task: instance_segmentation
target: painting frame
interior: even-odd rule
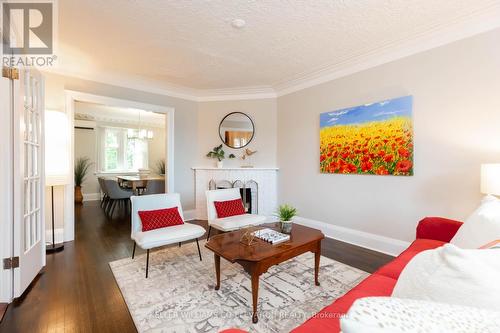
[[[320,172],[324,174],[353,174],[376,175],[414,176],[414,143],[413,120],[413,95],[408,95],[371,103],[320,113]]]

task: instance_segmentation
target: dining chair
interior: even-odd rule
[[[146,278],[148,278],[149,260],[150,249],[173,244],[181,244],[181,242],[187,241],[195,239],[196,241],[200,262],[202,259],[198,238],[205,234],[205,229],[198,225],[190,223],[184,223],[180,225],[176,225],[147,231],[143,231],[141,219],[139,215],[140,211],[156,210],[177,207],[180,217],[184,220],[179,193],[172,193],[168,194],[159,194],[139,196],[132,196],[131,199],[131,238],[134,242],[132,257],[134,260],[136,245],[147,251],[146,264]]]
[[[150,180],[148,181],[146,186],[144,195],[158,194],[165,193],[165,180],[156,179],[154,180]]]
[[[251,226],[255,226],[267,222],[267,217],[262,215],[252,214],[243,214],[220,218],[218,216],[217,211],[215,206],[215,202],[221,202],[238,199],[241,199],[240,188],[228,188],[230,189],[206,190],[207,206],[207,211],[209,230],[208,229],[207,241],[209,240],[212,227],[223,232],[228,232]]]
[[[117,181],[113,179],[104,179],[104,188],[106,189],[108,197],[108,203],[105,209],[107,214],[109,218],[112,218],[115,208],[117,204],[123,204],[127,211],[130,200],[130,198],[133,194],[132,190],[123,189],[119,186]]]
[[[105,177],[98,177],[98,181],[100,188],[101,193],[102,191],[102,196],[100,204],[101,208],[105,208],[104,207],[107,203],[109,198],[107,192],[107,191],[105,188]]]

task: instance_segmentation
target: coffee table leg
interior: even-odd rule
[[[321,242],[318,242],[318,245],[315,254],[315,284],[316,286],[320,286],[320,284],[318,280],[319,272],[319,268],[321,253]]]
[[[216,283],[215,290],[219,290],[220,288],[220,256],[216,254],[214,254],[215,267],[216,273]]]
[[[255,270],[252,274],[251,280],[252,288],[253,308],[253,312],[252,321],[254,324],[258,322],[257,310],[258,300],[259,278],[259,274]]]

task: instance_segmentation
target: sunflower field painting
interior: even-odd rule
[[[412,96],[406,96],[393,99],[320,114],[320,172],[325,173],[386,175],[413,176],[413,153]]]

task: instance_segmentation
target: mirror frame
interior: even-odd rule
[[[255,125],[251,117],[247,114],[243,112],[237,111],[228,114],[224,116],[224,118],[220,121],[219,125],[218,130],[219,137],[224,145],[229,148],[232,149],[241,149],[248,146],[251,143],[255,136]],[[252,135],[248,142],[243,146],[236,148],[227,145],[224,139],[221,134],[221,127],[224,120],[234,114],[241,114],[247,117],[250,121],[251,122],[253,131],[252,130]]]

